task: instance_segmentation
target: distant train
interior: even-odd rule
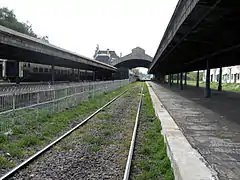
[[[17,61],[0,59],[0,79],[4,80],[5,81],[15,82],[16,81],[16,77],[20,77],[19,78],[20,81],[29,82],[46,81],[50,81],[52,78],[52,69],[51,65],[36,64],[36,63],[21,62],[17,63]],[[75,81],[82,80],[92,81],[94,77],[94,73],[93,71],[79,70],[74,68],[70,68],[54,66],[54,77],[55,81]]]

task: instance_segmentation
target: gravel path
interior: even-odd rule
[[[10,179],[122,179],[123,177],[125,165],[127,158],[133,128],[139,99],[140,87],[136,87],[109,106],[102,112],[97,115],[86,124],[43,155],[36,161]]]

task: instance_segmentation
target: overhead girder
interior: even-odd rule
[[[120,67],[129,68],[127,69],[132,69],[138,67],[143,67],[148,68],[151,63],[150,61],[141,59],[128,59],[130,60],[123,61],[115,65],[115,66],[119,68]]]

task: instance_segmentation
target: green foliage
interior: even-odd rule
[[[197,72],[190,72],[187,74],[188,80],[196,81],[197,79]],[[203,72],[199,72],[199,79],[201,80],[203,77]]]
[[[35,34],[32,28],[32,26],[27,20],[26,24],[25,22],[19,22],[16,17],[13,10],[9,10],[8,8],[4,7],[2,8],[0,8],[0,25],[1,25],[19,32],[24,34],[29,35],[33,37],[41,39],[47,42],[48,42],[48,36],[38,37],[37,34]]]
[[[0,144],[6,142],[8,139],[7,135],[3,134],[0,134]]]

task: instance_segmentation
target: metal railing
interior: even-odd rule
[[[112,91],[118,88],[129,84],[129,78],[124,80],[106,81],[96,82],[74,83],[68,84],[68,86],[61,84],[62,85],[49,86],[48,88],[46,85],[44,90],[42,86],[37,90],[37,87],[31,88],[25,88],[22,92],[22,89],[14,89],[14,91],[3,93],[5,94],[0,94],[0,133],[8,132],[13,125],[27,118],[32,118],[33,115],[36,119],[40,114],[49,115],[74,107],[83,102],[88,100],[89,98],[93,98],[97,95],[108,92]]]

